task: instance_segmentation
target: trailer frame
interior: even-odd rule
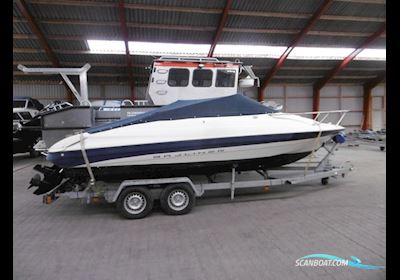
[[[104,199],[107,203],[118,203],[121,195],[127,188],[144,188],[150,192],[153,199],[162,199],[163,190],[169,186],[186,186],[188,191],[192,190],[194,197],[202,197],[207,191],[214,190],[230,190],[230,197],[233,201],[235,197],[235,190],[240,189],[248,189],[258,187],[284,186],[298,184],[316,180],[320,180],[323,185],[328,184],[330,178],[344,177],[349,172],[353,170],[353,166],[349,161],[339,166],[332,165],[330,158],[339,144],[332,141],[334,144],[329,147],[325,142],[322,147],[326,150],[326,155],[316,162],[298,162],[285,166],[268,170],[254,170],[263,178],[258,180],[240,180],[240,171],[237,171],[236,166],[232,166],[230,174],[230,181],[226,180],[222,182],[215,182],[210,179],[207,183],[199,182],[195,179],[189,176],[185,177],[179,177],[148,179],[140,179],[124,180],[120,182],[108,182],[102,181],[88,182],[83,190],[77,189],[73,191],[61,192],[62,186],[70,179],[65,179],[54,189],[43,195],[43,203],[50,204],[57,199],[61,197],[73,199],[81,199],[83,203],[88,204],[96,202]],[[276,173],[285,172],[285,176],[272,177],[269,173]],[[311,168],[310,164],[315,164]],[[296,170],[297,174],[293,175]],[[291,177],[288,173],[292,173]],[[304,171],[299,174],[299,171]],[[179,212],[174,214],[180,214]]]

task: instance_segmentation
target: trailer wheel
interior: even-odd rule
[[[191,211],[195,203],[195,195],[192,189],[188,185],[184,184],[174,184],[166,187],[162,192],[160,196],[160,204],[162,209],[166,214],[173,215],[178,215],[185,214]]]
[[[383,151],[385,150],[385,147],[384,146],[380,146],[380,150]]]
[[[322,178],[321,180],[321,184],[323,185],[327,185],[329,183],[329,179],[327,176],[326,178]]]
[[[117,208],[122,216],[129,219],[139,219],[144,217],[148,215],[152,209],[153,205],[153,199],[151,193],[147,188],[139,187],[131,187],[123,190],[119,196],[117,202]]]

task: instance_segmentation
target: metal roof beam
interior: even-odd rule
[[[219,39],[221,35],[227,19],[229,11],[232,5],[233,0],[226,0],[225,6],[222,14],[216,31],[213,37],[212,43],[211,44],[210,49],[208,53],[208,57],[212,57],[217,43],[218,43]]]
[[[142,4],[126,3],[125,5],[125,9],[147,10],[174,12],[188,13],[211,14],[220,14],[224,11],[222,9],[189,7],[175,6],[162,6]],[[229,14],[243,16],[266,17],[301,19],[309,19],[313,14],[305,13],[293,13],[271,12],[248,11],[236,10],[230,10]],[[46,5],[58,5],[84,7],[114,7],[114,3],[109,2],[89,1],[65,1],[43,0],[32,0],[30,3]],[[322,19],[331,20],[346,21],[375,22],[383,22],[387,19],[379,17],[353,16],[329,15],[325,15],[320,18]],[[361,0],[357,1],[360,2],[364,2]],[[371,1],[365,0],[363,0],[369,2]]]
[[[84,41],[93,39],[94,40],[99,40],[98,36],[95,38],[91,38],[87,36],[83,36],[79,35],[75,36],[67,35],[48,35],[45,37],[49,40],[57,40],[76,41]],[[37,37],[31,34],[18,33],[14,33],[13,35],[13,39],[37,39]],[[122,40],[121,36],[113,36],[111,37],[103,37],[104,40]]]
[[[185,30],[189,31],[210,32],[215,31],[215,27],[211,26],[193,26],[175,25],[155,24],[133,23],[127,23],[127,27],[138,28],[162,29],[171,30]],[[120,22],[110,21],[104,22],[85,20],[57,19],[44,19],[40,22],[47,24],[55,24],[78,25],[101,26],[120,26]],[[222,30],[225,32],[244,33],[278,34],[298,34],[302,30],[289,29],[262,29],[240,28],[230,28],[226,27]],[[309,31],[307,35],[323,36],[366,37],[368,37],[370,33],[362,32],[354,32],[332,31]],[[24,20],[14,17],[14,22],[25,22]],[[385,38],[385,33],[380,36]]]
[[[128,42],[129,42],[129,33],[127,27],[125,10],[124,3],[125,5],[124,0],[120,0],[118,5],[119,13],[120,25],[125,45],[126,58],[128,70],[128,75],[130,83],[131,96],[131,100],[133,101],[135,100],[134,89],[135,86],[132,73],[132,62],[130,54]]]
[[[53,50],[55,53],[66,54],[93,54],[91,51],[87,50],[65,50],[55,49]],[[13,52],[16,53],[45,53],[45,51],[41,49],[27,48],[13,48]]]
[[[302,70],[306,71],[311,70],[315,70],[322,71],[329,70],[332,68],[325,66],[282,66],[281,69],[284,70]],[[386,68],[372,67],[363,68],[357,67],[348,67],[344,70],[353,71],[380,71],[385,69]],[[253,66],[253,69],[257,69],[261,67],[258,67],[258,68]]]
[[[126,73],[97,73],[89,72],[91,73],[87,73],[88,77],[125,77],[129,75]],[[26,74],[22,72],[18,71],[13,71],[13,75],[16,76],[43,76],[43,74],[38,74],[32,73]],[[139,77],[149,78],[149,74],[135,73],[133,73],[132,76]]]
[[[381,83],[385,81],[386,77],[386,72],[384,72],[373,79],[369,81],[364,84],[364,88],[368,88],[371,89],[375,87]]]
[[[369,4],[375,4],[384,5],[386,4],[386,0],[337,0],[335,1],[342,2],[354,3]]]
[[[323,75],[292,75],[288,74],[290,75],[275,75],[274,78],[275,79],[318,79],[323,77]],[[364,76],[360,75],[354,75],[348,76],[350,75],[347,75],[343,76],[337,76],[333,79],[345,79],[343,80],[352,79],[358,80],[363,79],[370,79],[376,77],[373,75]]]
[[[386,28],[386,23],[384,23],[380,28],[380,29],[373,34],[344,59],[333,69],[328,73],[328,75],[319,81],[315,83],[314,87],[318,89],[320,89],[326,85],[332,78],[344,68],[362,51],[371,43],[379,37],[385,32]]]
[[[29,9],[25,1],[26,0],[16,0],[17,7],[26,19],[32,31],[39,41],[40,44],[43,49],[51,62],[55,67],[59,67],[61,66],[55,54],[48,43],[38,24],[29,10]],[[63,84],[67,90],[69,102],[73,100],[72,93],[68,86],[64,83]]]
[[[88,62],[91,66],[104,67],[126,67],[126,63],[112,63],[92,62]],[[39,61],[35,60],[33,61],[13,61],[13,65],[23,64],[24,65],[49,65],[49,63],[45,61]],[[62,62],[61,61],[62,65],[69,66],[81,66],[82,62],[77,61],[75,62]],[[132,67],[143,68],[150,66],[150,62],[149,64],[132,64]]]
[[[313,15],[310,19],[305,27],[298,33],[294,39],[289,45],[283,54],[282,54],[273,67],[267,74],[265,79],[264,79],[262,87],[259,88],[258,97],[258,101],[264,101],[264,92],[267,86],[274,76],[284,63],[291,52],[296,46],[299,42],[315,24],[320,17],[328,8],[332,2],[332,0],[325,0],[323,3]]]
[[[304,71],[312,71],[314,70],[319,71],[330,70],[330,67],[305,66],[282,66],[281,69],[291,71],[291,70],[295,71],[299,70]],[[13,61],[13,65],[23,64],[24,65],[49,65],[49,62],[45,61],[31,60],[16,60],[18,61]],[[89,62],[91,66],[102,67],[126,67],[126,63],[117,63]],[[358,71],[367,72],[376,71],[374,72],[380,71],[384,71],[385,68],[374,67],[364,68],[360,68],[348,67],[343,70],[346,71]],[[67,66],[81,66],[82,62],[78,61],[72,62],[74,61],[60,61],[61,64]],[[136,64],[132,63],[132,68],[144,68],[149,66],[151,64]],[[252,70],[265,70],[269,67],[261,66],[254,66],[253,64]]]
[[[40,29],[36,21],[33,17],[29,10],[25,0],[17,0],[16,3],[19,9],[25,18],[32,31],[36,37],[38,39],[41,46],[46,53],[49,59],[55,67],[60,67],[60,64],[56,56],[53,52],[44,35]]]

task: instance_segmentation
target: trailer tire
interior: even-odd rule
[[[168,186],[161,192],[160,199],[160,204],[162,209],[166,214],[173,215],[180,215],[184,214],[189,213],[195,204],[195,195],[193,190],[186,184],[173,184]]]
[[[143,218],[148,215],[151,211],[153,207],[153,198],[150,190],[146,188],[142,187],[128,187],[122,191],[117,200],[116,206],[120,213],[124,218],[133,219],[138,219]]]

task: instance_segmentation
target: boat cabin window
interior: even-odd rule
[[[235,85],[235,81],[236,71],[234,70],[217,70],[216,87],[234,87]]]
[[[24,108],[26,104],[26,101],[24,100],[14,100],[13,103],[13,108]]]
[[[210,87],[212,84],[212,76],[213,74],[211,70],[201,69],[197,69],[193,71],[193,75],[192,84],[194,87]]]
[[[18,121],[22,119],[19,115],[18,113],[13,113],[13,120],[18,120]]]
[[[30,113],[28,112],[20,112],[20,114],[24,120],[28,120],[33,118],[32,117]]]
[[[169,70],[168,81],[168,85],[172,87],[185,87],[188,85],[189,77],[189,71],[188,69],[172,68]]]

